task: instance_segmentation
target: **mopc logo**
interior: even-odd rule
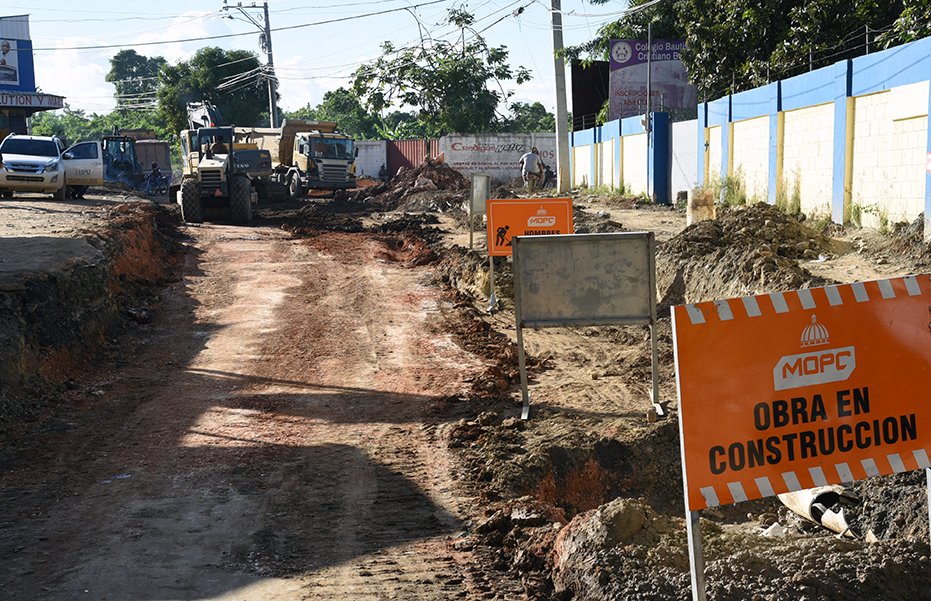
[[[551,227],[556,225],[557,217],[548,215],[545,209],[542,206],[537,212],[537,214],[528,218],[527,227]]]
[[[856,366],[854,346],[831,349],[815,350],[804,353],[781,357],[774,369],[774,383],[776,391],[812,385],[843,381],[849,378]],[[802,348],[824,346],[830,343],[828,330],[818,322],[813,314],[812,323],[802,332],[801,343]]]

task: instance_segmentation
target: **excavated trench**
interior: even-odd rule
[[[158,301],[159,292],[170,276],[172,257],[176,247],[174,229],[178,222],[174,215],[153,205],[130,202],[115,210],[108,227],[87,231],[82,238],[3,238],[5,263],[12,267],[29,265],[29,258],[45,258],[38,269],[22,269],[14,274],[6,273],[0,280],[0,444],[4,443],[8,430],[24,420],[34,420],[57,403],[59,395],[73,385],[73,380],[81,371],[92,367],[92,359],[110,340],[134,325],[150,319],[150,305]]]
[[[351,201],[335,201],[327,211],[314,204],[277,219],[311,247],[320,231],[361,233],[377,237],[382,261],[418,265],[437,263],[436,284],[445,288],[451,301],[442,326],[462,348],[481,358],[485,368],[467,380],[468,389],[442,397],[433,410],[441,425],[436,432],[458,458],[458,478],[478,493],[480,512],[450,541],[451,553],[473,553],[489,594],[495,594],[495,583],[519,579],[524,599],[690,599],[676,412],[652,424],[630,402],[619,409],[596,388],[603,383],[641,398],[650,374],[649,344],[639,327],[587,328],[555,332],[527,360],[534,384],[556,388],[549,398],[542,392],[528,423],[514,417],[519,402],[517,353],[506,301],[498,315],[480,311],[488,296],[488,259],[459,247],[440,249],[436,213],[425,212],[371,220],[372,206],[358,213]],[[175,212],[131,203],[109,226],[70,243],[72,259],[53,271],[0,280],[0,445],[21,422],[41,418],[118,334],[148,320],[165,284],[173,280]],[[706,511],[702,518],[710,599],[924,599],[923,585],[929,576],[926,504],[920,473],[856,483],[857,492],[868,501],[853,514],[881,540],[874,544],[836,539],[796,520],[772,499]],[[657,249],[660,312],[673,304],[821,285],[827,281],[799,266],[802,259],[835,256],[845,250],[771,208],[758,206],[691,227]],[[662,399],[669,407],[674,395],[671,330],[667,311],[657,325],[661,361]],[[797,533],[781,539],[762,539],[757,531],[778,521],[794,527]],[[505,262],[495,269],[498,297],[508,299],[509,273]],[[618,231],[622,224],[592,218],[589,231]],[[571,371],[584,375],[567,388],[553,383]]]

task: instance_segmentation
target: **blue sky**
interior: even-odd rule
[[[477,16],[475,27],[492,46],[507,45],[512,66],[525,66],[532,74],[534,80],[521,86],[510,85],[515,94],[511,101],[541,102],[552,113],[555,109],[550,0],[478,0],[463,5],[449,0],[401,0],[357,1],[322,0],[313,5],[297,0],[272,0],[268,1],[274,61],[279,79],[280,107],[287,111],[321,103],[324,92],[348,85],[350,75],[361,64],[378,58],[382,41],[389,40],[397,47],[418,43],[422,36],[453,41],[460,33],[442,22],[449,7],[461,7]],[[33,1],[29,7],[0,0],[0,16],[28,14],[35,59],[37,85],[43,92],[65,96],[69,107],[93,113],[107,113],[114,107],[113,86],[105,81],[111,56],[128,47],[145,56],[164,56],[171,64],[189,58],[198,49],[208,45],[254,51],[265,61],[259,42],[259,28],[234,7],[238,2],[210,1],[162,0],[150,3],[133,3],[108,0],[81,3],[61,0]],[[617,18],[616,13],[627,7],[627,0],[594,6],[582,0],[562,0],[565,45],[578,44],[594,37],[600,26]],[[261,25],[264,21],[262,3],[242,2],[243,8]],[[520,6],[525,8],[518,17],[513,14]]]

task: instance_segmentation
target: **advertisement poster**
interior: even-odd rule
[[[630,117],[644,114],[647,103],[648,42],[644,40],[611,40],[610,71],[609,120]],[[697,114],[697,87],[689,83],[687,72],[679,57],[679,53],[685,46],[684,40],[654,40],[650,62],[652,107],[654,112],[661,111],[669,112],[675,120],[695,118]]]
[[[0,40],[0,86],[6,85],[13,86],[19,85],[19,70],[17,44],[15,40],[5,40]]]
[[[446,164],[461,172],[467,178],[473,173],[488,175],[496,180],[504,182],[521,176],[520,158],[534,147],[538,148],[538,153],[544,164],[552,168],[556,166],[556,141],[554,133],[537,133],[529,135],[515,134],[455,134],[441,138],[439,150],[445,154]]]

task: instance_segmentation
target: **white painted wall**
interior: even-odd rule
[[[790,199],[797,189],[801,199],[801,211],[809,215],[830,215],[833,184],[834,114],[834,105],[832,103],[785,112],[783,174],[786,194]]]
[[[698,152],[697,138],[698,134],[698,120],[670,123],[670,184],[669,195],[670,201],[675,202],[678,191],[686,191],[701,183],[697,174]]]
[[[854,99],[853,163],[851,202],[860,207],[863,226],[878,227],[884,219],[890,224],[899,221],[911,221],[924,211],[925,175],[927,147],[927,112],[929,92],[928,82],[922,82]]]
[[[356,140],[355,145],[358,149],[358,155],[356,161],[356,177],[364,175],[377,179],[379,171],[383,165],[386,165],[387,145],[385,140],[362,141]]]
[[[623,136],[623,151],[622,155],[623,169],[623,182],[626,193],[631,195],[648,194],[647,169],[647,148],[648,138],[646,133]]]
[[[733,147],[733,171],[731,175],[741,179],[750,202],[766,202],[768,198],[769,160],[769,140],[770,118],[766,116],[733,123],[734,142]]]

